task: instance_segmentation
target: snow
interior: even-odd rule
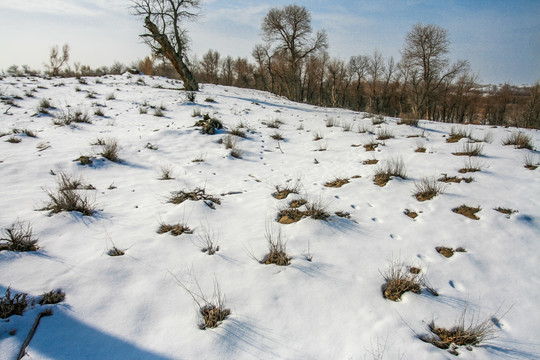
[[[204,84],[194,103],[188,103],[177,81],[129,74],[89,79],[86,85],[76,79],[2,78],[0,92],[4,97],[19,96],[14,105],[0,104],[0,133],[10,133],[13,128],[34,130],[38,138],[17,134],[20,144],[5,142],[11,135],[0,138],[0,226],[5,229],[17,220],[30,223],[39,240],[37,252],[0,251],[0,296],[8,287],[37,299],[45,292],[60,288],[66,293],[65,301],[55,305],[29,307],[23,315],[0,319],[0,353],[4,359],[15,359],[35,319],[45,306],[53,309],[53,315],[42,319],[24,359],[398,359],[448,359],[454,356],[418,339],[417,334],[428,334],[427,322],[451,328],[465,309],[482,320],[494,317],[496,337],[469,350],[458,348],[461,359],[540,359],[540,315],[536,299],[540,296],[539,264],[540,242],[540,172],[524,168],[523,157],[528,154],[538,163],[539,152],[502,145],[501,141],[517,129],[464,124],[476,139],[494,138],[483,145],[482,172],[459,174],[466,158],[452,154],[466,142],[445,143],[453,125],[422,120],[417,127],[398,125],[399,119],[387,117],[381,126],[395,135],[371,153],[361,147],[376,135],[356,132],[357,127],[378,128],[366,114],[294,103],[266,92]],[[97,190],[78,190],[96,201],[98,210],[92,217],[76,213],[39,211],[47,201],[46,189],[55,190],[57,178],[50,171],[80,177]],[[398,303],[382,297],[383,273],[393,259],[420,267],[439,295],[406,293]],[[217,281],[232,314],[216,329],[199,330],[198,308],[176,278],[197,293],[196,281],[209,299]],[[333,215],[327,221],[305,218],[293,224],[278,224],[276,215],[291,199],[303,197],[326,205],[330,212],[350,212],[350,220]],[[474,177],[473,183],[449,183],[443,194],[421,203],[413,195],[416,180],[440,175]],[[406,164],[407,179],[394,178],[383,188],[372,183],[377,165],[362,165],[363,161],[376,157],[380,164],[399,155]],[[92,124],[54,125],[52,116],[35,113],[42,98],[48,98],[56,110],[79,109],[90,114]],[[267,255],[266,230],[282,233],[292,260],[289,266],[265,265],[255,261]],[[201,201],[187,201],[177,206],[167,202],[170,192],[200,187],[221,200],[214,210]],[[240,122],[248,126],[247,138],[237,140],[244,153],[241,159],[233,158],[218,141]],[[201,134],[192,113],[198,110],[222,121],[226,128],[213,135]],[[219,251],[212,257],[201,251],[197,241],[204,227],[210,227],[219,239]],[[120,147],[118,164],[101,158],[96,139],[116,138]],[[161,223],[172,224],[186,224],[195,232],[178,236],[156,233]],[[276,185],[299,185],[302,193],[279,201],[272,196]],[[463,204],[481,207],[480,220],[472,220],[450,211]],[[164,118],[138,112],[144,103],[166,107]],[[463,247],[466,251],[447,258],[434,251],[436,246]],[[337,177],[352,178],[342,188],[328,188],[323,185]],[[93,166],[84,166],[73,160],[82,155],[95,155]],[[416,153],[417,139],[408,135],[423,135],[427,153]],[[533,146],[540,149],[540,134],[535,130],[521,130],[532,137]],[[159,180],[163,166],[172,167],[174,180]],[[125,256],[111,257],[106,253],[114,246],[125,251]],[[519,210],[509,217],[492,209],[499,207]],[[276,131],[263,124],[278,119],[284,124]],[[97,103],[104,105],[105,118],[93,115]],[[407,208],[420,214],[414,221],[403,213]],[[340,126],[326,127],[326,119],[333,118]],[[286,139],[278,142],[270,137],[277,131]],[[321,141],[313,141],[315,131],[325,136]],[[35,147],[42,142],[51,146],[44,151]],[[345,123],[353,124],[353,131],[342,131]],[[320,142],[325,143],[327,151],[316,151]],[[159,149],[147,149],[148,142]],[[201,156],[205,162],[191,162]],[[96,99],[86,97],[95,91]]]

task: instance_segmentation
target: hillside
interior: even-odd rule
[[[464,323],[484,322],[488,337],[468,351],[464,345],[455,349],[461,359],[540,359],[540,314],[538,310],[540,250],[540,171],[524,168],[524,158],[534,166],[540,162],[538,151],[501,144],[518,133],[518,129],[420,121],[417,126],[401,124],[399,119],[299,104],[264,92],[206,84],[191,103],[176,80],[128,75],[80,79],[1,78],[0,83],[0,226],[6,239],[9,229],[31,229],[38,249],[30,252],[11,251],[5,239],[0,247],[0,297],[10,288],[12,293],[27,293],[29,305],[23,314],[0,319],[0,352],[8,359],[15,359],[38,314],[50,307],[54,314],[42,318],[24,359],[453,359],[449,352],[417,338],[430,336],[428,323],[451,329],[464,314]],[[217,328],[201,330],[197,302],[211,301],[217,283],[230,314]],[[419,285],[394,302],[382,296],[388,267]],[[50,201],[66,194],[87,202],[89,212],[62,211]],[[286,243],[286,254],[277,253],[288,266],[268,265],[268,238]],[[54,305],[38,305],[43,293],[60,288],[66,299]],[[414,194],[422,182],[443,192],[428,200],[418,201]],[[214,118],[224,125],[216,134],[203,134],[196,122]],[[540,149],[540,132],[522,129],[519,134]],[[474,220],[452,211],[462,205],[479,209]],[[108,148],[117,141],[119,158],[112,162],[102,155]],[[391,175],[385,187],[374,183],[375,172]],[[438,252],[442,246],[456,250],[449,259]],[[471,149],[481,152],[480,156],[454,155]],[[111,248],[124,251],[123,256],[109,256]],[[480,171],[460,173],[460,168]],[[57,189],[63,175],[63,191]]]

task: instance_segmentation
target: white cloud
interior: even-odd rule
[[[14,10],[31,13],[55,15],[64,16],[62,15],[91,16],[99,16],[105,13],[118,12],[127,12],[129,1],[125,0],[96,0],[92,1],[86,0],[28,0],[22,1],[4,0],[0,0],[0,8],[4,8]]]

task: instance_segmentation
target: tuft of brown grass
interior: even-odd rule
[[[23,313],[29,304],[26,293],[17,293],[12,295],[10,287],[7,287],[4,297],[0,297],[0,319],[4,319],[8,318],[13,315],[23,315]]]
[[[61,302],[64,301],[66,295],[65,294],[61,289],[55,289],[57,290],[52,290],[48,292],[44,293],[38,302],[41,306],[42,305],[56,304]]]
[[[431,334],[418,336],[420,340],[431,344],[441,349],[447,350],[454,355],[458,355],[457,348],[461,346],[466,346],[471,351],[470,347],[478,345],[486,341],[494,338],[496,329],[493,321],[495,314],[484,320],[479,320],[476,313],[469,317],[467,315],[467,308],[466,306],[458,320],[452,328],[446,328],[437,326],[433,320],[427,325]]]
[[[168,202],[178,205],[188,200],[195,201],[203,200],[209,207],[213,208],[213,204],[221,205],[221,200],[218,198],[211,195],[207,194],[205,188],[196,188],[193,190],[183,190],[172,192]]]
[[[479,143],[472,143],[466,142],[468,143],[464,143],[460,149],[452,154],[456,156],[470,156],[468,157],[477,156],[482,156],[483,154],[483,144]]]
[[[439,246],[434,249],[440,254],[447,258],[449,258],[453,256],[454,254],[454,249],[452,248]]]
[[[520,149],[526,149],[533,150],[532,141],[532,136],[525,133],[521,131],[517,131],[512,133],[506,138],[502,141],[503,145],[513,145],[515,148]]]
[[[94,186],[88,185],[83,186],[84,182],[82,179],[73,179],[64,173],[60,173],[57,190],[54,192],[50,190],[45,190],[49,197],[49,201],[42,210],[49,210],[53,213],[58,213],[63,211],[72,212],[72,211],[79,212],[84,216],[90,216],[94,213],[96,205],[88,196],[81,193],[79,189],[91,190]]]
[[[436,196],[440,195],[444,192],[445,186],[439,182],[434,178],[424,178],[419,182],[415,182],[415,188],[414,195],[418,201],[422,202],[423,201],[429,200]]]
[[[382,275],[385,281],[383,288],[383,297],[392,301],[398,301],[401,299],[402,295],[409,291],[418,294],[421,292],[421,284],[420,277],[416,274],[411,273],[399,260],[393,259],[390,263],[385,271]]]
[[[278,227],[277,231],[270,226],[272,225],[267,225],[266,230],[265,237],[267,241],[268,245],[268,253],[260,263],[267,264],[274,264],[280,266],[286,266],[290,264],[291,257],[287,256],[286,243],[282,238],[281,229]]]
[[[179,236],[185,233],[187,234],[191,234],[193,233],[191,229],[186,225],[179,223],[173,225],[162,223],[161,223],[159,228],[157,232],[159,234],[163,234],[169,232],[174,236]]]
[[[291,209],[295,209],[300,207],[308,203],[309,202],[305,199],[302,198],[300,199],[291,200],[288,205]]]
[[[278,212],[278,217],[277,221],[282,224],[290,224],[295,223],[299,221],[304,217],[306,216],[306,212],[302,211],[297,208],[285,208],[287,209],[283,209]]]
[[[114,162],[118,162],[120,161],[118,153],[119,151],[119,147],[117,139],[113,138],[108,138],[104,140],[102,144],[100,144],[102,147],[102,152],[99,154],[110,161]]]
[[[375,151],[379,144],[378,142],[372,140],[368,143],[364,144],[363,147],[364,147],[366,151]]]
[[[478,206],[479,207],[471,207],[464,205],[462,205],[458,207],[451,210],[455,213],[460,214],[474,220],[479,220],[480,218],[474,215],[482,209]]]
[[[279,200],[284,199],[290,194],[299,194],[300,190],[300,185],[297,183],[293,184],[281,185],[276,185],[275,187],[276,191],[272,194],[273,197]]]
[[[449,135],[447,139],[446,140],[447,143],[455,143],[459,141],[459,140],[463,138],[467,138],[472,139],[472,131],[471,129],[467,129],[453,126]]]
[[[275,140],[277,141],[281,141],[284,140],[283,134],[277,131],[275,131],[270,137]]]
[[[82,155],[78,158],[73,160],[74,162],[78,161],[81,165],[91,165],[93,162],[92,157],[87,156],[83,155]]]
[[[534,161],[534,159],[532,155],[527,154],[527,155],[524,156],[523,164],[524,162],[524,167],[530,170],[535,170],[540,164],[540,163]]]
[[[394,138],[394,136],[391,130],[387,128],[380,128],[377,132],[377,140],[381,140],[382,141]]]
[[[519,211],[515,210],[509,208],[498,207],[496,208],[492,209],[496,211],[504,214],[507,215],[507,216],[509,219],[511,215],[518,212]]]
[[[412,219],[416,219],[414,218],[418,217],[418,213],[414,211],[407,209],[403,213]]]
[[[377,164],[379,160],[378,160],[374,158],[373,159],[365,160],[363,162],[364,165],[373,165]]]
[[[32,251],[36,251],[40,248],[37,246],[38,238],[34,236],[32,228],[30,224],[31,223],[25,224],[17,220],[9,228],[3,229],[3,233],[4,237],[0,238],[0,251],[4,250],[20,252]]]
[[[347,184],[350,182],[348,178],[337,178],[333,180],[325,183],[324,186],[326,187],[339,188],[346,184]]]
[[[473,181],[474,179],[471,177],[466,177],[468,178],[462,177],[460,178],[456,176],[450,176],[450,177],[446,174],[441,174],[443,175],[442,177],[438,179],[438,181],[448,183],[459,183],[462,181],[466,181],[464,182],[469,183]]]
[[[378,166],[375,170],[374,183],[379,186],[383,187],[394,177],[399,177],[406,180],[406,174],[405,163],[401,157],[395,157],[387,160],[384,166]]]

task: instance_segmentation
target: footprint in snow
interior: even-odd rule
[[[402,239],[400,235],[392,234],[390,234],[390,237],[395,240],[400,240]]]

